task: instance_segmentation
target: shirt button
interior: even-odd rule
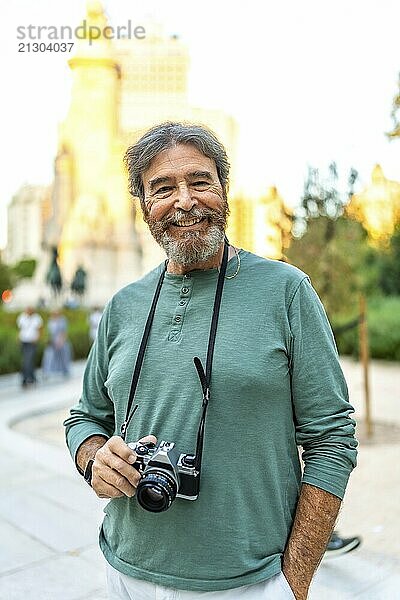
[[[182,317],[180,315],[176,315],[174,320],[178,323],[181,321]]]
[[[184,275],[184,278],[188,279],[192,277],[191,276],[190,273],[188,273]]]
[[[184,306],[186,304],[186,300],[180,300],[179,303],[180,306]]]
[[[182,287],[182,290],[181,290],[183,294],[188,294],[189,292],[189,288],[187,287]]]

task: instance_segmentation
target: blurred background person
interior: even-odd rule
[[[54,311],[51,315],[47,326],[49,337],[49,342],[44,352],[42,366],[43,376],[47,377],[52,374],[56,374],[60,373],[65,376],[69,376],[70,372],[71,352],[71,347],[67,337],[67,331],[68,323],[66,317],[58,311]]]
[[[22,386],[26,387],[36,382],[35,369],[35,361],[38,341],[40,337],[43,325],[43,321],[40,315],[34,312],[33,307],[27,307],[25,311],[18,316],[16,324],[19,330],[19,339],[21,343],[22,361]]]

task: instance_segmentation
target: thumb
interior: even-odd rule
[[[150,434],[150,435],[145,436],[139,439],[138,441],[142,443],[152,442],[152,443],[156,444],[157,442],[157,438],[153,435]]]

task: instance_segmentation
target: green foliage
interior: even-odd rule
[[[12,289],[14,284],[13,272],[7,265],[3,263],[0,258],[0,298],[3,291],[7,289]]]
[[[12,267],[12,271],[16,278],[16,279],[20,280],[18,279],[32,278],[35,272],[37,263],[36,259],[23,259],[18,262]]]
[[[370,357],[378,359],[384,359],[394,361],[400,360],[400,297],[376,297],[368,302],[367,318],[369,345]],[[354,328],[336,336],[339,352],[342,354],[348,354],[358,357],[359,351],[358,332],[358,328]],[[343,321],[333,324],[339,326],[345,322]]]
[[[294,239],[287,253],[289,261],[307,273],[321,298],[330,317],[334,319],[341,315],[353,315],[358,305],[358,293],[370,285],[374,285],[373,280],[375,275],[372,271],[365,268],[369,251],[365,232],[361,225],[343,216],[333,220],[325,215],[309,221],[307,231],[300,239]]]
[[[389,295],[400,295],[400,226],[398,226],[391,238],[388,250],[382,253],[377,257],[377,261],[379,270],[379,284],[384,294]]]
[[[0,328],[0,346],[1,350],[0,357],[0,374],[14,372],[20,369],[21,361],[21,356],[18,339],[17,338],[17,333],[15,328],[11,329],[10,327],[6,328],[2,325]],[[0,313],[0,317],[2,317],[2,313]]]
[[[21,361],[20,344],[18,338],[18,330],[16,324],[16,320],[19,313],[12,313],[0,309],[0,346],[1,350],[0,357],[0,375],[8,373],[20,371]],[[68,321],[68,338],[72,347],[73,359],[79,359],[86,358],[90,348],[91,343],[89,338],[88,315],[87,311],[83,310],[63,310],[63,313],[66,317]],[[42,317],[45,324],[44,328],[44,332],[38,346],[37,361],[37,365],[40,365],[44,348],[48,340],[46,325],[49,318],[49,312],[45,311],[37,311]]]

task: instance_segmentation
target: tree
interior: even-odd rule
[[[13,266],[12,270],[18,280],[26,278],[32,278],[35,272],[36,268],[37,261],[34,259],[22,259]]]
[[[353,312],[357,304],[358,291],[364,288],[366,284],[363,267],[368,253],[367,235],[361,225],[345,216],[345,207],[351,197],[357,177],[356,169],[351,169],[347,181],[347,191],[339,192],[339,178],[336,162],[329,165],[327,178],[322,177],[317,169],[309,167],[300,208],[296,213],[293,229],[295,236],[287,253],[289,261],[309,274],[316,289],[323,301],[328,313],[334,315]]]
[[[380,253],[378,257],[379,277],[379,285],[385,295],[400,295],[400,226],[398,226],[391,238],[388,251]]]
[[[342,216],[334,220],[326,216],[322,216],[309,222],[306,233],[300,238],[293,241],[288,253],[288,257],[290,261],[309,275],[313,284],[321,298],[329,315],[354,314],[358,309],[358,293],[366,287],[367,283],[364,268],[368,253],[367,235],[362,226],[358,223]]]
[[[14,279],[12,271],[7,265],[2,262],[0,257],[0,297],[4,290],[12,289],[14,286]]]

